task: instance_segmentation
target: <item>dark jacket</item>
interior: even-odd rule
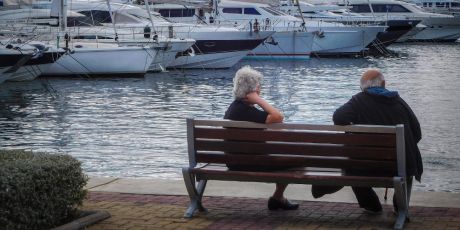
[[[333,117],[334,124],[339,125],[360,124],[391,125],[404,124],[406,156],[406,160],[407,176],[414,176],[419,182],[423,172],[423,168],[421,156],[417,143],[421,140],[421,132],[420,125],[414,113],[405,101],[395,92],[386,91],[390,93],[385,95],[379,94],[375,94],[371,92],[361,92],[353,96],[350,100],[335,111]]]

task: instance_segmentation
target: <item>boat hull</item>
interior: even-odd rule
[[[48,70],[44,71],[43,75],[95,75],[118,74],[145,74],[150,66],[157,53],[157,50],[147,47],[104,47],[103,44],[97,44],[99,47],[95,47],[79,44],[74,47],[81,47],[79,48],[75,48],[68,52],[50,66]]]
[[[367,46],[377,37],[377,34],[384,31],[386,27],[380,26],[373,26],[361,27],[356,26],[352,27],[341,27],[336,30],[329,29],[326,27],[322,27],[320,31],[316,33],[313,45],[313,54],[323,56],[336,55],[344,55],[357,54],[365,51]]]
[[[309,59],[313,44],[314,34],[310,32],[286,31],[281,31],[275,33],[269,38],[250,52],[246,58],[253,59],[253,58],[274,59]]]
[[[48,48],[48,51],[42,51],[32,54],[33,53],[27,54],[22,53],[12,50],[13,52],[9,54],[2,54],[0,58],[0,83],[4,81],[26,81],[33,80],[42,74],[44,70],[46,70],[57,60],[61,57],[64,52],[64,50],[58,51]]]
[[[248,31],[230,31],[226,32],[218,32],[220,36],[209,40],[209,33],[193,32],[188,35],[197,41],[196,42],[191,49],[178,53],[176,59],[167,68],[194,68],[192,69],[201,68],[208,69],[225,68],[229,68],[233,66],[255,48],[261,44],[266,38],[274,33],[273,31],[261,31],[257,33]]]

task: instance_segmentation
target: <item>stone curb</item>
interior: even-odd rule
[[[69,223],[60,226],[52,229],[55,230],[76,230],[85,229],[85,228],[98,222],[106,219],[110,217],[111,217],[110,213],[106,211],[83,211],[84,216]]]

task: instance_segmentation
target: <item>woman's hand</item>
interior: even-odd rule
[[[260,97],[258,92],[256,91],[252,92],[247,94],[245,99],[243,101],[249,104],[259,104],[262,98]]]

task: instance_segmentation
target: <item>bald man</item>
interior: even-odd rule
[[[373,69],[369,69],[361,77],[360,84],[362,92],[357,93],[346,103],[340,107],[334,112],[333,117],[334,124],[339,125],[361,124],[384,125],[391,125],[404,124],[407,169],[409,194],[413,176],[420,181],[423,170],[421,155],[417,144],[421,139],[421,132],[420,125],[417,118],[409,106],[399,95],[397,91],[390,91],[385,88],[385,80],[383,75],[379,70]],[[382,207],[378,197],[372,188],[368,187],[352,187],[360,206],[368,211],[375,213],[381,213]],[[316,198],[338,191],[342,187],[320,186],[312,186],[312,195]],[[352,174],[355,172],[345,172]]]

